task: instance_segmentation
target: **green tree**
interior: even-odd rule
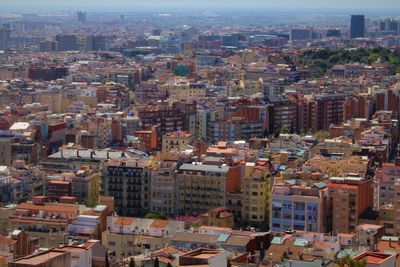
[[[321,130],[319,131],[317,131],[315,135],[318,139],[325,139],[329,138],[330,134],[329,136],[329,132]]]
[[[159,219],[164,220],[168,218],[163,214],[161,214],[157,212],[150,212],[146,214],[145,217],[145,218],[150,219]]]
[[[95,207],[97,205],[98,201],[98,195],[94,195],[90,196],[87,200],[87,206],[90,207]]]
[[[365,267],[367,263],[365,259],[361,260],[357,260],[352,258],[348,255],[345,256],[337,260],[336,263],[338,265],[341,267]]]

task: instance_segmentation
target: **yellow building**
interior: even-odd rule
[[[210,209],[207,213],[203,213],[200,217],[200,224],[203,226],[210,226],[228,228],[233,228],[234,224],[234,214],[227,211],[227,209],[223,207],[219,207],[219,208]]]
[[[176,84],[168,86],[168,91],[170,95],[170,98],[176,100],[194,100],[200,98],[204,98],[206,95],[206,87],[202,84],[198,84],[185,83],[181,84]]]
[[[99,172],[94,172],[87,168],[78,171],[75,176],[72,180],[72,196],[76,197],[79,203],[83,203],[87,205],[92,207],[96,205],[99,198],[100,185],[101,173]]]
[[[253,163],[246,163],[245,170],[245,174],[242,182],[243,194],[242,219],[243,218],[248,221],[255,223],[267,223],[269,216],[270,188],[271,180],[268,170],[265,166],[258,166]]]
[[[241,86],[243,89],[243,93],[246,95],[252,95],[260,93],[263,93],[263,83],[262,79],[257,79],[259,80],[245,80],[241,81]]]
[[[186,145],[190,144],[193,140],[194,139],[194,135],[190,133],[182,131],[176,131],[174,132],[168,133],[163,136],[162,145],[162,150],[163,152],[167,152],[173,149],[175,149],[180,150],[180,151],[185,149]]]
[[[327,158],[321,155],[318,155],[306,162],[303,166],[303,171],[308,172],[320,172],[329,176],[340,176],[344,174],[348,175],[353,174],[357,175],[364,178],[369,166],[369,160],[367,157],[355,156],[351,156],[343,158],[337,159],[333,159]]]

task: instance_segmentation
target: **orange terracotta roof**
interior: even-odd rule
[[[345,184],[335,183],[329,182],[328,187],[329,188],[346,189],[350,189],[354,190],[358,188],[358,186],[357,185],[353,185]]]
[[[154,220],[152,224],[151,223],[150,227],[155,228],[164,228],[168,225],[169,221],[167,220]]]
[[[114,221],[114,225],[130,225],[134,222],[134,218],[130,217],[119,217]]]
[[[10,246],[16,243],[18,241],[9,238],[3,235],[0,235],[0,244],[3,245],[3,244],[9,246]]]

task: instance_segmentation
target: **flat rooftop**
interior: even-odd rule
[[[64,149],[66,150],[59,151],[49,156],[48,159],[62,159],[81,160],[83,159],[87,160],[102,161],[112,159],[129,159],[142,158],[146,157],[145,153],[141,153],[134,151],[112,151],[102,150],[80,149]]]
[[[66,251],[52,250],[42,253],[38,254],[29,256],[13,261],[12,263],[23,265],[32,266],[40,265],[48,262],[58,257],[60,257],[70,253],[71,252]]]

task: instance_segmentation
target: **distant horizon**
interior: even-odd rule
[[[107,0],[71,0],[61,3],[50,0],[33,0],[18,0],[0,0],[0,13],[27,13],[50,12],[61,12],[59,11],[71,12],[79,10],[84,10],[90,12],[125,12],[129,13],[134,12],[193,12],[197,11],[212,12],[275,12],[331,12],[381,13],[385,12],[396,13],[400,11],[400,0],[382,0],[378,1],[374,0],[337,0],[333,1],[327,0],[282,0],[278,2],[273,0],[204,0],[200,1],[182,0],[150,0],[146,2],[139,0],[114,0],[111,2]]]

